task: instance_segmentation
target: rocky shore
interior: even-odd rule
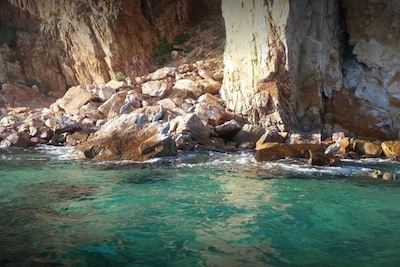
[[[36,108],[22,107],[1,109],[0,130],[0,144],[1,148],[16,147],[31,147],[39,144],[75,146],[76,156],[98,160],[128,160],[143,161],[153,157],[172,156],[182,151],[201,149],[230,152],[248,149],[254,150],[256,161],[272,161],[287,158],[308,158],[311,165],[330,166],[340,166],[340,158],[385,157],[396,160],[400,154],[400,141],[373,141],[347,137],[342,133],[337,133],[325,140],[321,140],[321,134],[315,133],[281,132],[250,124],[245,116],[237,115],[226,109],[218,93],[223,79],[223,66],[221,58],[212,59],[182,64],[175,67],[164,67],[146,75],[122,81],[112,80],[103,86],[89,88],[81,86],[71,87],[62,98],[57,99],[47,108]],[[11,106],[11,101],[17,101],[26,96],[34,101],[40,100],[38,88],[20,85],[4,84],[0,95],[6,106]],[[336,142],[339,137],[338,150],[333,154],[324,153],[327,146]],[[44,105],[39,102],[32,106]],[[376,177],[383,176],[376,173]],[[8,99],[11,94],[14,98]]]

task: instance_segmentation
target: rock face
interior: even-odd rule
[[[103,84],[113,78],[123,79],[127,77],[139,75],[148,71],[155,49],[159,42],[159,38],[166,37],[170,42],[178,34],[182,32],[188,23],[208,15],[218,13],[220,9],[217,1],[204,0],[172,1],[163,0],[159,1],[130,1],[126,0],[108,1],[61,1],[51,0],[47,1],[31,0],[1,0],[0,16],[2,21],[11,22],[17,26],[19,37],[16,46],[16,54],[6,53],[4,57],[0,55],[0,68],[10,75],[2,75],[0,82],[15,82],[14,78],[22,74],[22,83],[36,83],[42,91],[53,90],[59,98],[69,86],[78,85]]]
[[[348,135],[386,139],[393,139],[400,136],[399,101],[399,54],[396,42],[400,36],[396,28],[400,18],[400,5],[394,1],[358,0],[284,1],[261,0],[251,1],[243,1],[239,4],[229,0],[222,0],[222,10],[226,26],[226,48],[224,58],[225,67],[223,84],[221,94],[229,109],[249,116],[252,123],[258,123],[266,127],[284,131],[321,132],[325,137],[336,131],[344,131]]]

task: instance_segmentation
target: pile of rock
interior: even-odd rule
[[[126,159],[143,161],[152,157],[175,155],[178,150],[191,150],[196,148],[220,151],[235,151],[239,149],[255,149],[255,156],[258,161],[268,161],[286,158],[308,158],[312,165],[340,166],[340,159],[336,156],[353,158],[386,156],[395,159],[400,155],[400,141],[376,142],[349,138],[341,134],[340,149],[333,155],[323,153],[330,142],[321,142],[321,134],[305,134],[280,132],[249,124],[245,117],[236,115],[225,108],[219,94],[223,78],[221,58],[187,64],[183,64],[176,67],[164,67],[149,74],[124,81],[113,80],[102,86],[88,88],[83,86],[72,86],[63,96],[52,103],[49,108],[37,108],[33,105],[16,108],[11,108],[17,99],[9,99],[11,87],[15,90],[28,90],[30,99],[40,99],[38,89],[11,85],[3,86],[0,98],[6,108],[0,109],[0,147],[27,147],[39,144],[66,145],[76,146],[77,154],[83,157],[105,160],[117,160]],[[340,137],[336,135],[333,139]]]
[[[22,147],[33,146],[37,144],[74,145],[83,156],[99,159],[124,159],[143,160],[156,156],[176,154],[177,149],[190,150],[196,147],[222,151],[233,151],[240,147],[254,147],[257,140],[265,132],[262,128],[245,124],[246,120],[225,109],[219,93],[223,77],[221,59],[214,59],[190,64],[183,64],[177,67],[165,67],[147,75],[124,81],[113,80],[103,86],[90,88],[79,86],[71,87],[62,98],[57,99],[49,108],[32,108],[28,107],[3,109],[0,121],[0,146],[5,147],[17,146]],[[6,101],[5,106],[12,105]]]

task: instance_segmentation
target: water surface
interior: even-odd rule
[[[391,171],[400,176],[398,163],[380,160],[366,160],[358,162],[345,162],[341,168],[314,168],[297,162],[254,163],[250,154],[191,153],[172,158],[143,163],[127,162],[98,162],[75,160],[68,157],[69,149],[44,147],[34,150],[0,150],[0,266],[400,266],[400,188],[398,182],[377,181],[367,176],[372,169]]]

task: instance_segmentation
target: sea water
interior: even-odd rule
[[[70,148],[41,147],[29,150],[0,150],[0,266],[400,266],[400,183],[372,179],[367,174],[375,169],[394,172],[400,178],[399,163],[382,160],[345,161],[342,167],[310,167],[306,162],[284,161],[269,163],[255,163],[251,154],[228,154],[208,152],[182,154],[174,158],[155,159],[144,163],[126,161],[116,162],[95,162],[70,158]]]

